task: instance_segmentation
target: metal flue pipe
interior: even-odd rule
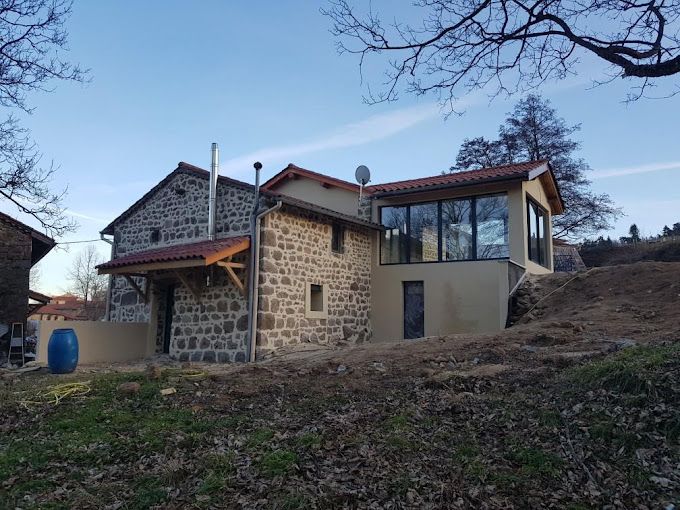
[[[217,197],[217,185],[219,173],[219,151],[217,143],[212,143],[211,150],[211,163],[209,189],[208,231],[208,240],[214,240],[216,233],[216,219]]]

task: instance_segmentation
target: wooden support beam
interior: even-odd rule
[[[138,294],[143,299],[144,303],[148,303],[148,295],[146,291],[142,291],[142,290],[132,278],[132,277],[126,274],[125,273],[124,277],[129,284]],[[148,288],[148,282],[144,287]]]
[[[219,261],[215,263],[219,266],[226,268],[226,267],[230,267],[233,269],[244,269],[248,266],[247,265],[243,263],[239,263],[228,261]]]
[[[194,286],[187,276],[183,273],[179,271],[175,271],[174,273],[183,284],[183,285],[187,287],[192,294],[198,302],[201,298],[201,291]]]
[[[241,293],[245,295],[246,291],[244,283],[240,280],[234,271],[229,265],[223,266],[233,283],[234,283]]]

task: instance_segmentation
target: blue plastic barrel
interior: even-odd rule
[[[48,342],[48,364],[51,372],[57,374],[61,374],[73,372],[77,366],[79,351],[78,340],[74,330],[70,328],[54,329]]]

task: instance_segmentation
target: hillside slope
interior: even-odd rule
[[[680,264],[645,263],[593,270],[580,275],[552,275],[530,280],[526,297],[530,302],[547,295],[523,322],[497,335],[461,335],[333,350],[321,349],[292,352],[256,365],[169,367],[159,372],[81,373],[70,378],[90,380],[91,393],[56,405],[18,405],[55,381],[54,375],[28,376],[0,388],[0,508],[261,508],[284,509],[307,508],[505,508],[669,508],[680,499]],[[141,384],[138,393],[122,394],[115,388],[126,380]],[[172,386],[177,392],[165,398],[158,390]]]

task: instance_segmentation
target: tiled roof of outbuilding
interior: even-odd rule
[[[240,252],[239,248],[248,249],[250,236],[239,236],[211,241],[207,240],[193,243],[181,244],[139,252],[117,258],[103,264],[98,265],[97,269],[102,270],[164,262],[188,261],[190,260],[205,261],[206,265],[210,264],[213,258],[219,257],[229,251],[236,250]]]

